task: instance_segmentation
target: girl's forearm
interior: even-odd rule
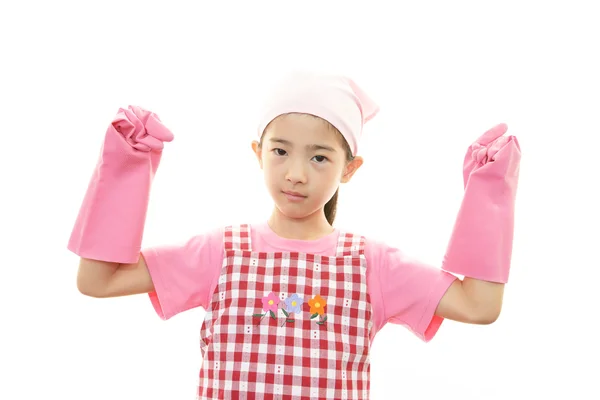
[[[501,283],[497,283],[465,277],[462,282],[462,286],[466,297],[468,300],[474,320],[479,321],[484,324],[494,323],[499,316],[502,308],[504,290],[505,284]]]

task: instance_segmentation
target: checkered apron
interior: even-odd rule
[[[369,399],[371,306],[366,283],[366,266],[363,237],[342,232],[339,237],[336,256],[325,256],[294,252],[252,252],[249,225],[226,227],[224,237],[225,255],[221,272],[201,329],[201,348],[203,357],[197,399]]]

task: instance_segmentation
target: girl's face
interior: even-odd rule
[[[253,142],[253,148],[264,172],[265,182],[278,210],[288,218],[304,219],[316,216],[324,218],[323,207],[332,198],[340,183],[348,182],[354,173],[362,164],[362,158],[356,157],[348,163],[343,137],[325,121],[319,118],[303,114],[288,114],[275,119],[267,128],[262,139],[262,147],[257,141]]]

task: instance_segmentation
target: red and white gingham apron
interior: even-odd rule
[[[366,283],[366,266],[363,237],[341,232],[339,237],[336,256],[325,256],[294,252],[252,252],[249,225],[225,228],[225,255],[221,272],[201,330],[201,348],[203,356],[197,399],[369,399],[370,365],[369,355],[372,311]]]

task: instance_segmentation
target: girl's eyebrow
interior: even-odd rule
[[[318,144],[311,144],[306,146],[307,149],[312,150],[324,150],[333,152],[337,151],[334,148],[326,145]],[[273,138],[270,138],[270,142],[284,144],[290,147],[293,147],[293,144],[289,141],[284,139],[271,137]]]

